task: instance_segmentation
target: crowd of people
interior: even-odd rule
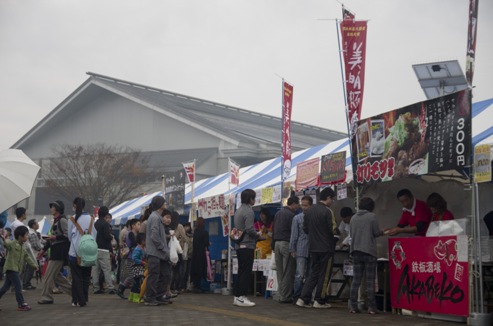
[[[115,238],[111,224],[112,217],[107,207],[100,207],[97,220],[86,211],[84,198],[76,197],[72,203],[73,216],[66,216],[63,201],[55,201],[49,204],[53,222],[48,236],[41,237],[38,223],[32,218],[25,227],[26,211],[23,207],[16,208],[16,219],[11,225],[11,230],[3,229],[0,251],[4,257],[3,271],[0,275],[6,279],[0,291],[0,299],[12,286],[20,312],[32,309],[24,299],[23,292],[35,289],[30,281],[43,270],[43,286],[38,304],[53,304],[55,290],[71,295],[73,307],[85,307],[89,300],[89,288],[92,283],[93,294],[117,295],[123,299],[151,306],[170,304],[172,298],[187,291],[202,292],[201,283],[207,276],[209,237],[203,218],[197,218],[193,232],[189,223],[180,224],[178,213],[166,209],[165,198],[156,195],[140,219],[131,219]],[[241,192],[241,205],[235,213],[232,236],[238,261],[238,271],[235,283],[233,305],[250,308],[256,305],[246,297],[251,289],[253,260],[274,255],[278,285],[275,298],[280,303],[292,303],[300,307],[324,309],[330,308],[328,286],[332,273],[333,256],[336,249],[348,247],[353,265],[353,279],[350,289],[348,307],[351,313],[361,312],[358,303],[359,288],[362,283],[366,284],[368,314],[377,313],[374,289],[377,257],[376,238],[385,235],[391,236],[406,233],[423,236],[431,222],[454,219],[444,199],[438,192],[430,194],[426,202],[416,199],[409,189],[401,189],[396,196],[402,206],[402,215],[396,227],[381,230],[375,211],[375,202],[369,197],[360,198],[356,213],[349,207],[343,207],[340,212],[341,223],[337,225],[335,215],[331,208],[336,193],[328,187],[320,191],[317,203],[308,195],[300,198],[293,196],[287,199],[287,205],[273,215],[268,208],[261,208],[259,221],[255,221],[254,207],[256,192],[250,188]],[[80,241],[88,233],[97,244],[97,256],[92,267],[80,263]],[[70,279],[62,273],[67,265],[70,271]],[[129,296],[124,294],[129,288]]]
[[[16,219],[11,224],[11,229],[0,227],[0,252],[4,262],[0,274],[5,281],[0,291],[0,298],[11,288],[15,294],[19,311],[29,311],[32,307],[25,301],[23,293],[36,288],[30,283],[36,272],[40,277],[43,270],[41,296],[38,301],[39,305],[54,304],[54,293],[62,292],[70,296],[73,307],[84,307],[88,304],[90,284],[94,295],[102,294],[117,295],[123,299],[151,306],[170,304],[172,298],[187,291],[189,278],[191,278],[194,292],[201,292],[200,283],[206,278],[209,241],[203,218],[199,218],[196,222],[195,232],[192,232],[190,223],[180,224],[178,212],[167,210],[165,200],[162,196],[156,196],[140,219],[131,219],[121,231],[119,237],[115,237],[110,223],[112,218],[108,208],[104,206],[99,208],[97,220],[85,210],[85,199],[78,197],[72,202],[73,216],[65,216],[65,204],[61,201],[55,201],[49,204],[53,219],[52,226],[47,236],[41,236],[38,223],[32,218],[28,223],[29,228],[23,224],[27,218],[25,208],[20,207],[16,209]],[[97,252],[92,259],[87,251],[90,246],[81,244],[86,240],[88,235],[97,247]],[[128,297],[124,294],[126,289],[130,289]],[[178,245],[174,247],[174,240]],[[84,259],[91,261],[84,263]]]

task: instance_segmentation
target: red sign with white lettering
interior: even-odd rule
[[[469,310],[467,244],[467,236],[443,236],[439,237],[389,238],[389,259],[391,300],[393,308],[400,308],[418,311],[432,312],[462,316],[469,316]]]

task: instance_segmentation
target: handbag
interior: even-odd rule
[[[214,275],[213,275],[211,263],[209,251],[207,250],[206,251],[207,270],[207,281],[212,282],[214,281]]]
[[[179,259],[176,245],[175,241],[173,241],[174,236],[173,238],[172,236],[169,242],[170,260],[173,264],[175,264],[177,263]]]

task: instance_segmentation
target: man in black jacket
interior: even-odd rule
[[[98,247],[98,258],[95,265],[92,269],[92,278],[94,294],[102,294],[106,291],[100,287],[100,273],[103,272],[105,281],[109,294],[116,294],[115,287],[112,280],[111,269],[111,262],[110,253],[112,249],[111,241],[113,240],[113,236],[111,224],[111,216],[108,207],[104,206],[99,208],[98,215],[98,219],[94,224],[97,234],[96,240]]]
[[[316,286],[315,299],[313,304],[313,308],[329,308],[331,307],[322,296],[324,287],[327,286],[326,281],[327,267],[330,259],[334,253],[333,220],[332,218],[333,214],[330,208],[335,197],[334,191],[330,188],[325,188],[320,193],[319,203],[312,206],[305,214],[303,225],[304,230],[309,239],[309,246],[311,273],[304,285],[302,291],[300,298],[297,300],[296,305],[302,307],[311,307],[310,302],[313,290]]]

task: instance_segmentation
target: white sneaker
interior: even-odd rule
[[[313,307],[309,304],[306,304],[303,299],[299,298],[296,302],[296,305],[300,307],[306,308],[310,308]]]
[[[239,296],[241,297],[235,297],[234,300],[233,304],[236,306],[245,307],[252,307],[256,305],[255,303],[250,301],[247,297],[243,296]]]
[[[331,305],[327,303],[323,304],[321,304],[315,300],[314,305],[313,303],[313,308],[324,309],[332,308],[331,307]]]

